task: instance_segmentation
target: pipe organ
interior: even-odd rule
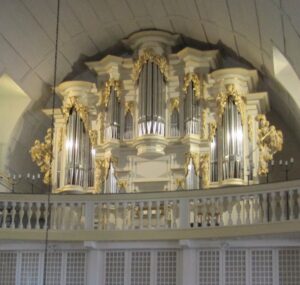
[[[44,171],[52,185],[53,192],[104,193],[159,191],[182,189],[205,189],[229,185],[245,185],[249,183],[259,183],[259,177],[268,173],[268,164],[276,152],[281,150],[283,141],[282,133],[269,123],[265,115],[269,110],[268,94],[264,92],[257,92],[258,76],[256,71],[243,68],[220,68],[221,57],[217,50],[203,51],[187,47],[177,52],[172,51],[179,44],[180,36],[160,31],[146,31],[133,34],[123,42],[132,49],[132,57],[121,57],[108,55],[99,61],[88,62],[87,65],[97,77],[97,84],[85,81],[66,81],[55,88],[62,101],[62,108],[56,109],[51,160],[44,158],[43,143],[37,140],[31,150],[32,157]]]

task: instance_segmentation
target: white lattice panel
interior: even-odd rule
[[[300,283],[300,249],[281,249],[283,250],[279,250],[279,285],[299,285]]]
[[[219,285],[220,263],[219,259],[220,255],[218,250],[200,250],[199,253],[199,285]]]
[[[85,285],[86,283],[86,253],[84,252],[68,252],[67,255],[66,276],[66,285]]]
[[[151,258],[151,252],[149,251],[135,251],[137,252],[132,252],[131,259],[131,285],[150,285],[150,278]]]
[[[233,249],[231,250],[227,250],[225,254],[225,285],[246,285],[246,250]]]
[[[29,285],[27,284],[34,285],[39,285],[39,253],[37,252],[23,252],[21,258],[21,270],[20,281],[20,285]]]
[[[272,268],[273,264],[272,255],[272,251],[270,250],[252,250],[251,263],[252,261],[252,285],[272,285],[273,283],[273,272]]]
[[[48,254],[47,262],[46,279],[46,285],[55,285],[60,284],[61,280],[62,270],[62,253],[60,252],[51,252],[49,253]]]
[[[125,261],[125,252],[119,251],[109,251],[111,252],[106,252],[105,257],[105,285],[123,285],[124,283]]]
[[[157,285],[176,285],[176,280],[177,280],[176,276],[177,268],[177,252],[173,250],[174,251],[161,251],[157,252]]]
[[[16,252],[9,252],[3,251],[5,252],[0,252],[0,284],[3,285],[13,285],[15,284],[16,266],[17,260],[17,256]]]

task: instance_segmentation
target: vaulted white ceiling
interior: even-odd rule
[[[116,44],[123,38],[136,31],[144,29],[160,29],[181,34],[199,41],[214,44],[221,42],[238,55],[246,59],[264,74],[270,77],[274,76],[273,67],[273,49],[274,45],[286,57],[299,76],[300,72],[300,0],[295,0],[61,0],[58,69],[58,81],[62,80],[72,69],[73,64],[77,62],[81,55],[91,56]],[[53,84],[54,49],[57,0],[0,0],[0,74],[6,73],[34,100],[38,100],[46,91],[45,87]],[[274,106],[285,119],[287,123],[296,122],[300,127],[300,115],[299,108],[287,94],[283,93],[276,96],[272,101]]]

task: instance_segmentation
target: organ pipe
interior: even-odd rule
[[[241,116],[236,107],[232,97],[230,96],[228,99],[223,116],[223,124],[222,128],[223,132],[223,142],[222,146],[223,160],[223,179],[238,178],[242,178],[243,160],[243,130]]]
[[[139,126],[139,135],[150,134],[155,134],[164,135],[165,131],[165,127],[164,104],[165,104],[163,96],[164,86],[164,80],[163,75],[157,65],[151,61],[147,61],[143,66],[140,74],[139,81],[139,103],[140,111],[138,124]]]
[[[66,158],[65,184],[70,185],[78,185],[83,187],[87,186],[90,175],[88,173],[93,164],[91,154],[91,145],[89,140],[89,136],[86,130],[83,122],[76,110],[73,108],[71,108],[69,118],[67,124],[67,132],[66,149],[67,153]]]

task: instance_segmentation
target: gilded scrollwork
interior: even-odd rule
[[[124,109],[125,113],[125,114],[129,112],[132,114],[134,113],[134,106],[135,106],[133,101],[125,101]]]
[[[124,191],[124,189],[125,191],[128,185],[128,182],[125,180],[119,180],[117,184],[119,189]]]
[[[245,125],[245,118],[246,114],[245,109],[245,104],[244,100],[242,96],[237,90],[234,84],[228,84],[225,86],[226,90],[227,91],[219,93],[216,99],[218,108],[218,112],[219,122],[221,122],[224,111],[227,104],[228,97],[232,96],[237,109],[241,116],[242,124]]]
[[[203,153],[205,154],[201,154],[199,158],[199,162],[200,166],[199,166],[202,185],[203,188],[208,188],[209,186],[209,154],[207,153]]]
[[[176,184],[177,189],[184,189],[185,179],[183,178],[177,178],[175,182]]]
[[[77,112],[82,120],[87,130],[88,128],[88,108],[82,104],[78,102],[78,99],[74,96],[72,96],[65,99],[62,108],[62,112],[65,119],[65,121],[67,121],[69,117],[71,108],[73,108],[74,107]]]
[[[277,152],[282,150],[283,140],[283,135],[281,130],[276,130],[275,126],[271,125],[264,114],[260,114],[256,116],[256,120],[258,123],[258,137],[257,142],[259,149],[259,158],[258,175],[266,175],[269,171],[268,167],[269,161],[273,160],[273,155]]]
[[[252,115],[248,115],[247,119],[248,127],[248,139],[251,143],[253,139],[253,117]]]
[[[53,129],[49,128],[43,142],[38,141],[40,140],[35,140],[34,145],[31,147],[30,152],[32,160],[32,161],[36,163],[40,169],[41,173],[45,174],[44,175],[43,181],[46,185],[51,183],[51,172],[52,150],[52,130]]]
[[[217,128],[217,124],[216,122],[213,122],[209,123],[209,135],[208,140],[211,141],[212,141],[216,133]]]
[[[180,102],[178,97],[174,98],[171,98],[170,101],[170,110],[172,113],[175,109],[176,110],[179,112],[179,106]]]
[[[105,121],[105,116],[104,112],[100,112],[98,117],[99,129],[99,139],[100,143],[103,143],[104,141],[104,137]]]
[[[58,139],[58,151],[62,151],[63,141],[63,136],[64,130],[62,126],[59,130]]]
[[[112,88],[115,92],[116,90],[116,95],[119,101],[120,101],[121,90],[120,87],[120,81],[112,79],[110,79],[105,82],[105,86],[103,91],[103,95],[99,103],[100,103],[101,106],[102,104],[106,107],[107,107],[109,100],[109,98]]]
[[[145,64],[149,61],[155,63],[159,68],[161,72],[167,80],[167,61],[165,57],[155,54],[152,49],[148,49],[144,51],[144,52],[134,64],[133,67],[132,75],[132,79],[136,82],[138,79],[143,66]]]
[[[188,90],[190,83],[191,81],[193,84],[193,89],[195,93],[195,97],[198,99],[204,98],[203,97],[201,93],[201,89],[200,80],[197,74],[193,73],[187,73],[184,78],[183,90],[185,93],[186,94]]]
[[[206,139],[207,137],[207,122],[208,110],[209,109],[205,108],[203,110],[202,108],[201,115],[201,122],[202,124],[201,131],[200,135],[202,139]]]
[[[95,147],[97,145],[98,133],[96,130],[89,130],[89,135],[90,141],[93,147]]]

